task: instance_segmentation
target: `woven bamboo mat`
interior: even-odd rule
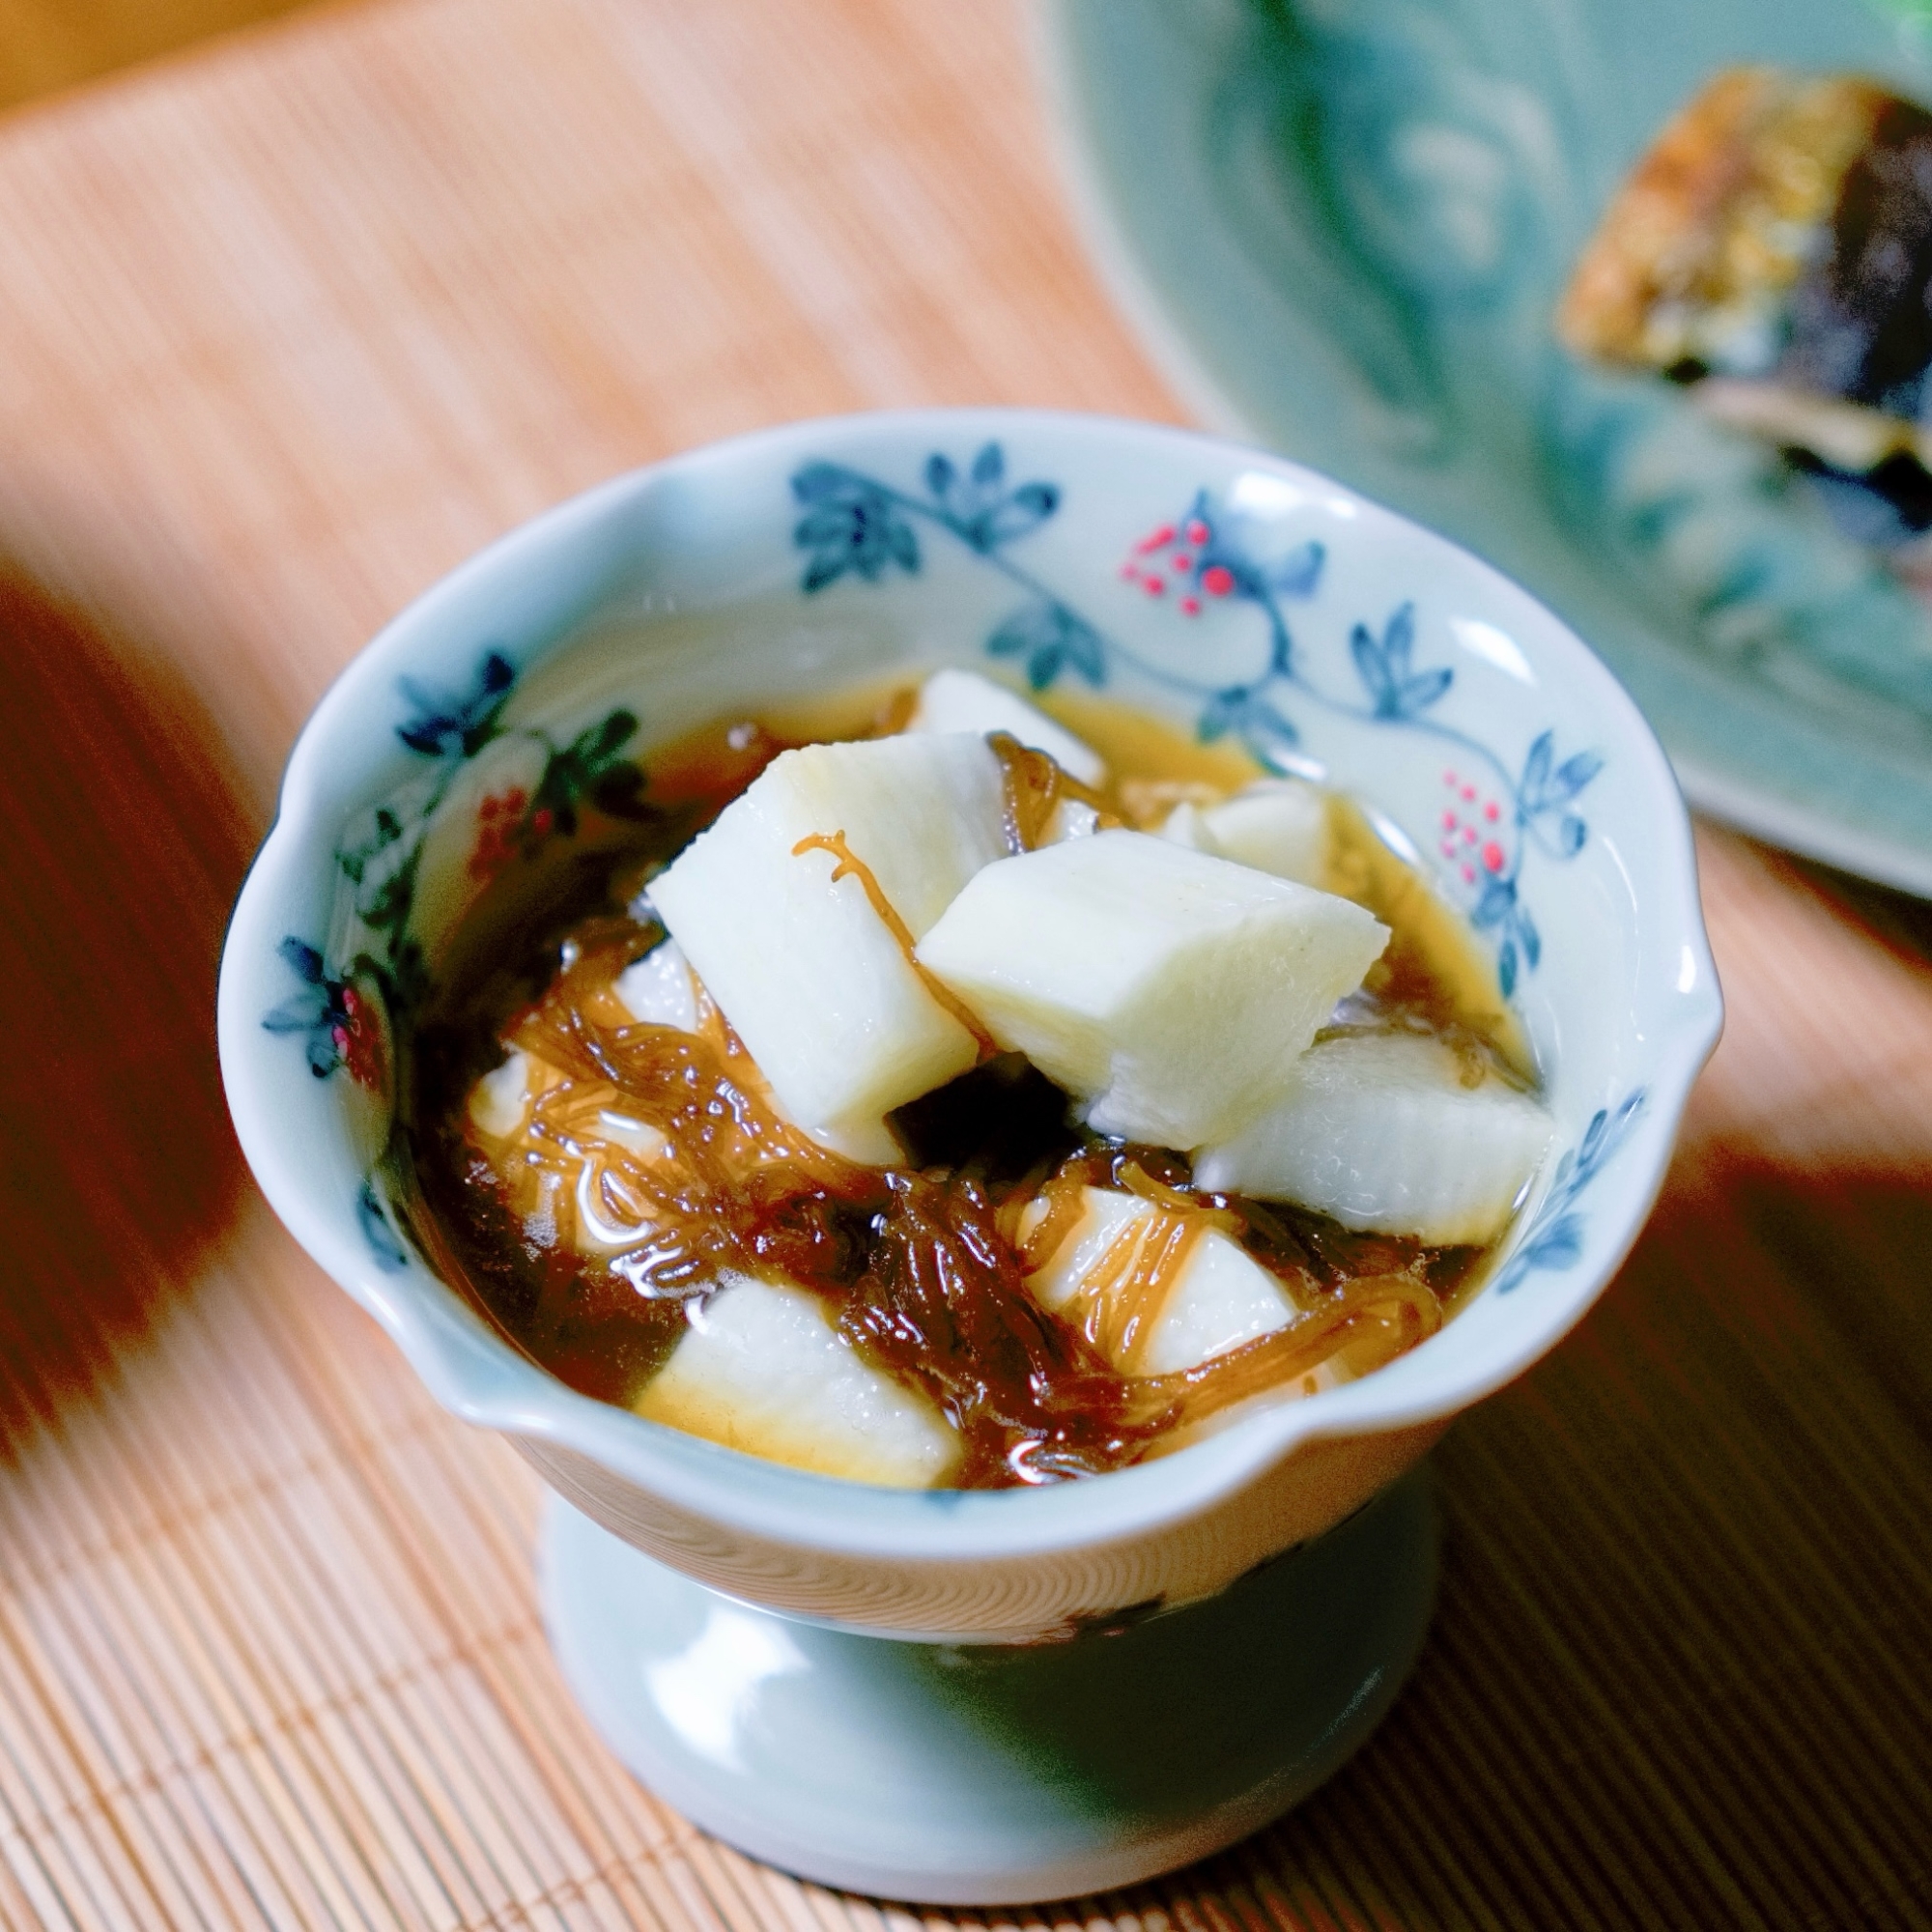
[[[0,1920],[64,1926],[648,1926],[656,1932],[868,1932],[917,1916],[796,1885],[705,1840],[616,1769],[563,1693],[538,1631],[529,1570],[537,1491],[510,1451],[435,1411],[380,1335],[298,1256],[247,1188],[219,1111],[207,1014],[220,923],[295,727],[327,680],[386,613],[487,536],[609,471],[728,431],[803,413],[914,401],[1037,402],[1166,417],[1177,412],[1095,289],[1062,207],[1015,11],[904,0],[382,0],[321,13],[0,126],[0,1087],[7,1112],[0,1346]],[[1448,1522],[1446,1592],[1423,1670],[1371,1747],[1298,1814],[1231,1854],[1144,1891],[992,1922],[1195,1932],[1488,1926],[1932,1924],[1932,914],[1708,832],[1706,899],[1733,1016],[1654,1226],[1598,1313],[1548,1362],[1462,1423],[1436,1458]]]

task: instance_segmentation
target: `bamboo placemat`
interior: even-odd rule
[[[562,1691],[537,1627],[530,1574],[534,1482],[506,1447],[442,1417],[374,1328],[295,1252],[240,1175],[212,1073],[209,997],[221,921],[296,724],[336,668],[399,602],[512,521],[622,466],[779,417],[907,401],[1037,402],[1172,418],[1177,412],[1098,294],[1062,207],[1016,11],[903,0],[387,0],[316,14],[0,126],[0,1088],[8,1112],[0,1340],[0,1919],[65,1926],[644,1926],[667,1932],[830,1932],[918,1923],[914,1914],[805,1888],[706,1841],[617,1770]],[[1436,1458],[1449,1527],[1444,1599],[1421,1673],[1371,1747],[1299,1813],[1233,1853],[1143,1891],[989,1922],[1183,1932],[1356,1927],[1932,1924],[1932,982],[1923,908],[1854,889],[1715,831],[1703,838],[1707,901],[1732,1018],[1654,1226],[1598,1313],[1548,1362],[1463,1421]]]

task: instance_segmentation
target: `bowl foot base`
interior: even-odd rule
[[[770,1864],[832,1887],[933,1904],[1012,1904],[1089,1893],[1141,1881],[1225,1847],[1300,1802],[1335,1771],[1380,1721],[1420,1650],[1434,1600],[1436,1530],[1426,1472],[1418,1469],[1327,1534],[1249,1576],[1218,1598],[1113,1633],[1027,1648],[907,1643],[792,1621],[721,1597],[637,1551],[553,1496],[543,1533],[542,1586],[550,1639],[570,1686],[615,1754],[661,1797],[706,1830]]]

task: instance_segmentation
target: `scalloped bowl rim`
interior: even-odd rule
[[[676,1506],[738,1531],[841,1553],[953,1563],[1110,1544],[1197,1517],[1307,1444],[1444,1421],[1520,1375],[1577,1322],[1634,1244],[1663,1180],[1685,1098],[1721,1031],[1722,1008],[1702,922],[1690,824],[1664,753],[1632,699],[1582,640],[1518,585],[1460,547],[1325,476],[1265,451],[1179,428],[1070,412],[1010,409],[930,409],[839,414],[748,432],[615,476],[509,530],[415,597],[348,664],[313,710],[288,758],[274,821],[237,901],[224,949],[216,1017],[224,1083],[242,1150],[271,1208],[317,1264],[378,1321],[443,1408],[475,1425],[575,1451]],[[244,949],[273,950],[281,882],[332,839],[344,812],[328,799],[328,750],[381,685],[386,694],[416,640],[451,601],[543,553],[672,477],[718,466],[819,453],[843,431],[894,432],[911,448],[955,436],[1010,437],[1031,427],[1065,436],[1122,436],[1243,462],[1353,503],[1366,527],[1473,566],[1499,601],[1537,628],[1536,648],[1562,658],[1564,677],[1583,679],[1620,747],[1675,804],[1668,849],[1652,856],[1668,880],[1676,945],[1695,960],[1695,993],[1654,1047],[1645,1110],[1618,1157],[1629,1209],[1573,1268],[1545,1282],[1491,1358],[1405,1396],[1377,1375],[1263,1413],[1177,1453],[1121,1471],[1048,1488],[983,1492],[886,1490],[797,1470],[706,1442],[573,1391],[494,1331],[448,1288],[418,1268],[384,1273],[342,1213],[306,1185],[275,1117],[275,1089],[284,1082],[234,964]]]

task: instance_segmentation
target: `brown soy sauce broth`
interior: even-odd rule
[[[526,1354],[582,1393],[630,1406],[686,1332],[689,1304],[729,1268],[811,1289],[863,1357],[931,1399],[962,1435],[959,1488],[1044,1482],[1126,1465],[1247,1399],[1331,1373],[1367,1374],[1433,1333],[1480,1283],[1491,1249],[1429,1248],[1410,1238],[1355,1233],[1296,1208],[1196,1193],[1184,1155],[1100,1140],[1067,1122],[1065,1096],[1015,1056],[1001,1055],[895,1117],[909,1154],[903,1168],[880,1172],[827,1153],[780,1119],[721,1014],[707,1010],[699,1037],[633,1023],[608,987],[663,937],[648,910],[647,882],[789,745],[896,730],[911,707],[908,686],[846,693],[802,711],[718,722],[648,753],[643,816],[618,821],[587,812],[576,835],[519,858],[489,886],[449,941],[405,1062],[404,1129],[430,1256]],[[1039,1308],[1025,1282],[1058,1238],[1088,1183],[1138,1192],[1162,1210],[1166,1261],[1110,1284],[1109,1302],[1151,1321],[1193,1240],[1212,1226],[1232,1236],[1284,1286],[1301,1319],[1179,1375],[1120,1374],[1096,1341],[1104,1316],[1064,1320]],[[1330,888],[1361,902],[1392,927],[1390,947],[1337,1019],[1342,1026],[1407,1026],[1448,1039],[1471,1064],[1527,1087],[1533,1063],[1463,921],[1343,797],[1330,795]],[[1145,715],[1092,698],[1054,707],[1110,764],[1112,808],[1125,823],[1152,826],[1181,798],[1214,799],[1263,774],[1237,750],[1197,745]],[[563,1074],[537,1102],[544,1128],[526,1137],[511,1175],[482,1152],[467,1111],[474,1084],[502,1061],[507,1040]],[[581,1252],[571,1236],[572,1163],[606,1157],[595,1183],[652,1233],[625,1253]],[[597,1140],[614,1112],[669,1143],[671,1174]],[[1044,1199],[1047,1224],[1025,1236],[1021,1210]]]

